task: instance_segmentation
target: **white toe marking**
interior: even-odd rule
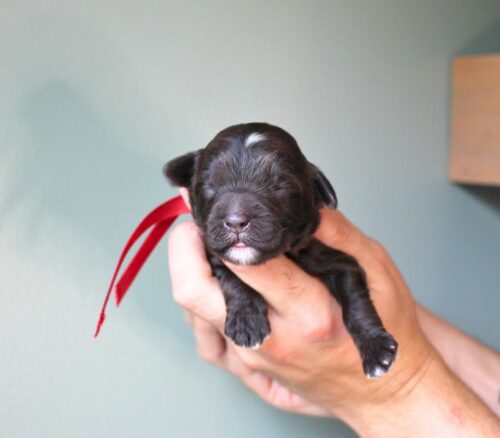
[[[379,366],[375,367],[372,374],[367,375],[368,379],[375,379],[380,377],[384,375],[385,374],[385,370],[381,367],[377,367]]]
[[[263,343],[270,337],[270,334],[269,334],[262,340],[263,341],[252,346],[249,347],[253,350],[258,350]]]
[[[266,137],[265,135],[260,133],[255,132],[253,133],[252,133],[246,138],[245,143],[245,147],[249,147],[257,143],[266,139]]]

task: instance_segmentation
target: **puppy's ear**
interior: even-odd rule
[[[163,172],[164,174],[171,184],[180,187],[189,187],[194,173],[195,161],[199,151],[195,151],[178,157],[166,163],[163,168]]]
[[[337,197],[332,185],[322,172],[316,165],[310,164],[316,195],[320,203],[324,204],[331,209],[336,209],[338,204]]]

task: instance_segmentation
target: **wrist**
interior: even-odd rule
[[[347,423],[361,436],[397,436],[414,434],[408,423],[412,422],[411,413],[415,411],[417,405],[422,399],[424,394],[432,387],[432,383],[439,375],[444,374],[444,364],[437,353],[423,335],[415,337],[418,341],[400,343],[397,361],[388,374],[382,378],[374,380],[365,380],[358,383],[364,387],[359,391],[363,398],[352,398],[349,403],[343,406],[334,406],[332,412]]]
[[[352,427],[360,436],[373,437],[400,436],[427,437],[438,432],[443,436],[482,436],[487,437],[499,436],[500,426],[497,418],[450,370],[433,347],[426,340],[425,355],[411,367],[407,367],[403,360],[399,369],[394,369],[394,375],[388,374],[386,383],[381,378],[373,392],[365,391],[371,399],[363,403],[354,404],[351,409],[336,409],[331,411]],[[371,398],[372,393],[376,395]]]

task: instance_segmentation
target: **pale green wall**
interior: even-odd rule
[[[240,121],[270,121],[294,133],[306,154],[324,169],[338,190],[341,208],[360,226],[383,242],[395,257],[417,298],[473,335],[499,349],[500,189],[468,189],[451,185],[446,177],[448,139],[450,59],[455,53],[500,50],[498,0],[354,1],[58,1],[16,1],[0,2],[0,437],[309,437],[352,436],[340,423],[283,414],[264,405],[231,377],[202,363],[196,356],[190,330],[170,296],[164,245],[151,258],[120,310],[111,309],[101,338],[91,339],[99,307],[121,245],[144,212],[174,193],[161,178],[161,167],[168,158],[205,144],[220,128]]]

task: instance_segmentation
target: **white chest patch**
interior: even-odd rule
[[[246,138],[245,143],[245,147],[249,147],[257,143],[266,139],[266,137],[265,135],[260,133],[255,132],[253,133],[252,133]]]

